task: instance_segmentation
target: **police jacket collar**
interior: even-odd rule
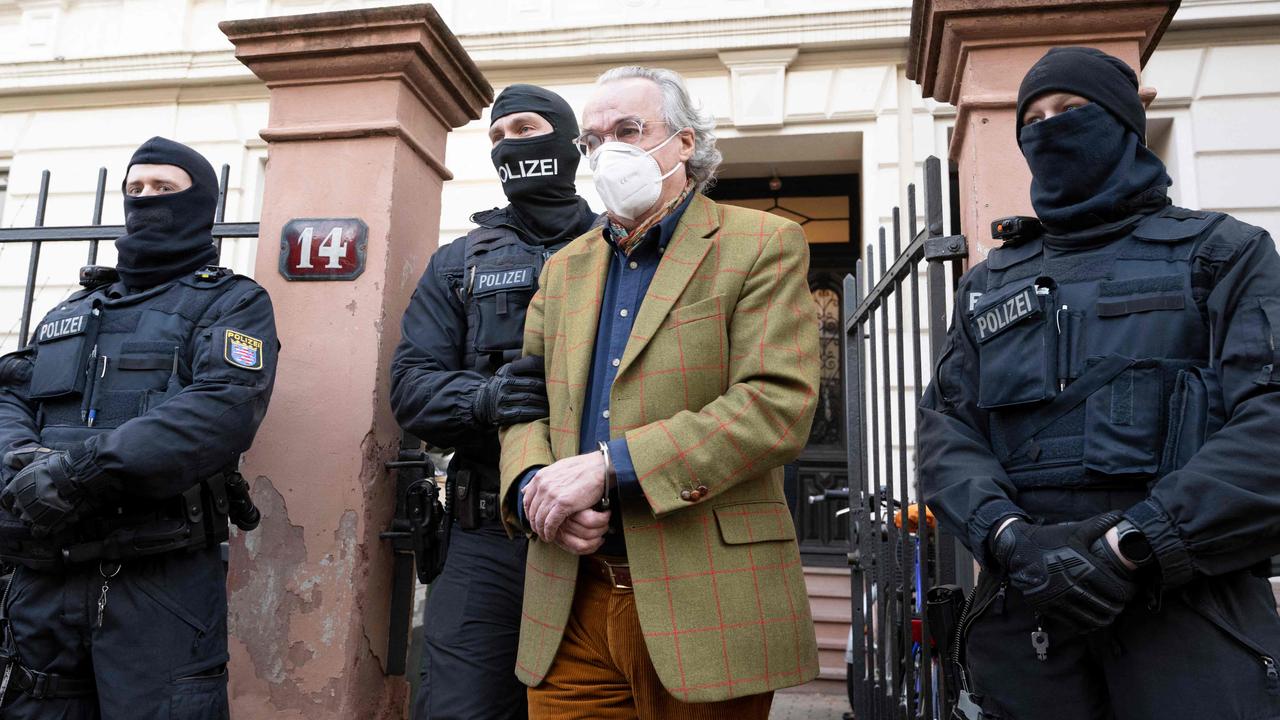
[[[524,241],[532,243],[540,242],[525,229],[510,205],[503,207],[481,211],[471,214],[470,221],[479,226],[492,229],[505,228],[512,230]],[[586,232],[598,222],[598,215],[591,210],[587,202],[579,196],[578,200],[581,212],[576,224],[559,237],[540,241],[545,245],[557,245],[573,239]]]
[[[1061,252],[1072,252],[1096,248],[1108,244],[1129,234],[1134,226],[1151,213],[1131,215],[1123,219],[1098,225],[1085,229],[1062,233],[1045,232],[1042,238],[1044,246],[1051,250]]]
[[[205,266],[192,272],[184,274],[148,288],[134,288],[127,286],[123,280],[118,280],[106,286],[98,286],[89,290],[88,292],[102,291],[108,300],[128,299],[133,300],[143,299],[161,293],[176,284],[183,284],[194,287],[213,287],[221,284],[235,275],[230,269],[217,266]]]

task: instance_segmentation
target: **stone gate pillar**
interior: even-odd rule
[[[399,339],[399,318],[438,238],[441,184],[451,177],[443,162],[447,132],[477,117],[492,98],[491,87],[431,6],[418,5],[224,22],[219,26],[236,47],[236,54],[270,89],[270,120],[261,134],[269,146],[255,278],[271,293],[283,348],[271,409],[243,468],[264,515],[263,526],[232,546],[230,597],[232,715],[239,718],[374,719],[404,717],[407,685],[402,677],[385,677],[391,561],[388,545],[377,537],[391,521],[394,485],[382,465],[396,454],[399,430],[388,406],[390,356]],[[364,271],[350,281],[302,282],[285,280],[278,268],[282,227],[292,218],[359,217],[369,228]]]
[[[907,75],[921,85],[924,95],[954,105],[958,111],[948,156],[958,164],[962,227],[969,240],[970,262],[981,261],[991,246],[990,221],[1015,214],[1033,215],[1029,198],[1030,173],[1017,146],[1014,132],[1017,90],[1026,71],[1052,46],[1081,45],[1096,47],[1126,61],[1138,72],[1147,61],[1175,13],[1181,0],[916,0],[913,11]],[[1149,102],[1155,91],[1143,89],[1144,99]]]

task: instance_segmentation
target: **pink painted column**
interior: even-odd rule
[[[283,349],[271,409],[243,468],[264,516],[262,527],[232,544],[230,602],[232,715],[239,718],[404,718],[408,698],[405,678],[385,676],[391,577],[390,548],[377,535],[389,525],[394,503],[394,482],[382,465],[395,457],[400,431],[389,409],[389,363],[399,337],[399,320],[419,276],[437,245],[441,184],[451,177],[443,162],[447,132],[477,117],[492,98],[492,89],[431,6],[419,5],[225,22],[219,26],[236,47],[236,54],[270,89],[270,120],[260,135],[270,143],[255,277],[272,295]],[[278,270],[281,229],[291,218],[358,217],[369,227],[364,272],[352,281],[299,282],[286,280]]]
[[[907,74],[920,85],[925,95],[956,106],[958,113],[949,151],[950,158],[958,164],[962,226],[969,241],[971,263],[981,261],[994,243],[990,236],[990,221],[1007,215],[1033,215],[1029,198],[1030,174],[1016,143],[1014,128],[1017,90],[1025,73],[1050,47],[1072,45],[1093,46],[1125,60],[1137,71],[1151,55],[1181,0],[917,0],[913,13]],[[1142,90],[1148,103],[1155,90]]]

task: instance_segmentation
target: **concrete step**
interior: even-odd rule
[[[804,570],[807,589],[810,596],[850,598],[851,591],[849,575],[849,570],[845,568],[805,567]]]
[[[852,606],[849,597],[831,597],[815,595],[811,592],[809,596],[811,611],[816,614],[821,614],[825,617],[839,618],[838,622],[849,624],[852,618]]]
[[[819,649],[819,661],[821,667],[830,668],[834,668],[839,667],[838,679],[843,680],[846,673],[845,655],[844,646],[837,649]]]
[[[807,684],[790,690],[798,692],[816,693],[828,696],[845,696],[847,692],[846,685],[846,668],[844,654],[851,622],[852,610],[850,599],[851,591],[848,568],[805,567],[805,579],[818,643],[820,670],[819,678]]]
[[[842,649],[845,645],[848,638],[850,627],[849,623],[815,623],[815,632],[820,646],[824,643],[829,643],[832,645],[839,645]]]

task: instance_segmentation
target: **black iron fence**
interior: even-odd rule
[[[951,538],[939,535],[923,505],[914,466],[914,415],[930,368],[944,342],[949,308],[968,252],[953,215],[951,234],[945,234],[941,162],[930,156],[924,167],[925,228],[918,233],[915,186],[908,186],[906,247],[899,208],[893,208],[891,240],[881,228],[877,246],[869,246],[854,275],[845,277],[844,310],[849,487],[849,537],[853,611],[849,673],[850,700],[857,720],[888,718],[941,718],[947,706],[936,649],[923,618],[927,590],[944,582],[972,586],[972,559]]]
[[[97,265],[99,245],[104,241],[111,242],[125,233],[124,225],[101,225],[104,198],[106,194],[107,168],[99,168],[91,221],[90,225],[45,227],[45,218],[49,195],[50,171],[42,170],[40,186],[37,197],[34,226],[21,228],[0,228],[0,248],[24,243],[29,245],[28,268],[22,298],[22,307],[18,325],[19,347],[24,347],[29,341],[31,321],[43,246],[47,243],[88,242],[86,265]],[[230,238],[253,238],[259,235],[259,224],[255,222],[243,223],[224,223],[230,165],[224,164],[221,169],[213,235],[215,244],[221,250],[222,240]]]

